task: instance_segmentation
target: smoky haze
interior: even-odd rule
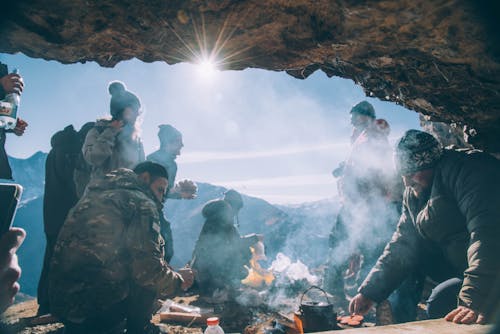
[[[336,218],[340,205],[337,190],[337,181],[331,174],[332,169],[349,156],[351,127],[349,123],[349,110],[355,104],[367,98],[374,106],[378,117],[387,119],[392,128],[391,143],[406,130],[418,126],[418,115],[394,104],[366,97],[362,89],[349,80],[327,77],[319,71],[305,80],[297,80],[285,74],[252,69],[235,72],[217,72],[210,78],[201,78],[195,66],[190,64],[168,65],[158,62],[147,64],[134,60],[122,62],[114,68],[101,68],[94,63],[63,65],[56,62],[29,58],[23,55],[0,55],[0,61],[19,69],[26,83],[19,114],[31,124],[23,137],[9,136],[7,143],[7,152],[13,157],[28,157],[39,151],[49,152],[51,135],[72,123],[77,130],[86,122],[109,116],[109,94],[107,88],[109,81],[120,80],[141,99],[142,114],[138,122],[146,156],[159,147],[158,124],[172,124],[182,132],[185,145],[179,158],[177,180],[187,178],[200,182],[230,188],[277,205],[270,211],[275,212],[282,224],[272,225],[273,213],[258,226],[255,222],[263,207],[248,205],[241,227],[242,234],[265,231],[269,260],[262,265],[268,268],[279,252],[288,257],[292,263],[302,262],[314,276],[322,277],[317,269],[326,262],[328,255],[328,236]],[[167,217],[173,217],[175,256],[178,265],[184,265],[192,252],[192,244],[184,243],[185,238],[196,239],[197,233],[188,222],[202,223],[199,215],[204,201],[171,201],[167,202]],[[334,250],[340,264],[358,244],[369,244],[375,238],[384,239],[389,229],[385,212],[369,213],[370,221],[364,221],[366,207],[356,208],[357,217],[348,222],[348,234]],[[206,200],[221,196],[218,190],[211,197]],[[369,206],[379,207],[375,198]],[[173,214],[178,207],[179,215]]]

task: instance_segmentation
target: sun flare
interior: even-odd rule
[[[213,77],[217,70],[217,67],[215,62],[209,59],[204,59],[197,63],[198,71],[202,77]]]

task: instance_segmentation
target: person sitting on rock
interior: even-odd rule
[[[66,328],[66,333],[121,333],[126,325],[127,333],[158,333],[157,328],[151,326],[150,321],[157,297],[170,295],[190,287],[193,281],[192,270],[185,269],[174,272],[164,261],[163,246],[164,242],[160,234],[159,214],[168,184],[167,172],[161,165],[150,162],[143,162],[136,166],[134,170],[119,169],[91,182],[84,195],[70,212],[58,236],[52,260],[49,277],[49,297],[51,313],[61,319]]]
[[[416,272],[420,272],[441,283],[433,290],[427,302],[427,313],[430,318],[441,318],[461,324],[484,323],[500,299],[500,262],[497,257],[500,252],[500,161],[488,154],[476,151],[459,151],[443,148],[432,135],[418,130],[408,130],[399,141],[396,148],[395,160],[405,186],[402,214],[395,233],[350,304],[350,312],[365,314],[375,302],[381,302],[409,276]]]
[[[229,190],[225,194],[223,199],[214,200],[207,203],[202,210],[202,215],[206,219],[195,247],[191,264],[196,273],[196,281],[201,293],[209,295],[218,289],[223,290],[227,288],[231,293],[241,285],[241,280],[247,276],[248,272],[244,266],[249,264],[251,256],[250,246],[261,240],[262,236],[254,234],[241,237],[235,225],[235,218],[244,204],[241,195],[234,190]]]

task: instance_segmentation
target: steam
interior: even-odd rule
[[[313,285],[317,285],[319,281],[319,277],[311,274],[307,266],[299,260],[294,262],[288,257],[282,253],[278,253],[275,260],[273,261],[269,270],[276,274],[280,278],[289,282],[290,283],[295,283],[296,281],[305,280],[308,284]]]

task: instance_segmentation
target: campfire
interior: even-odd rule
[[[182,307],[182,300],[177,303],[170,303],[170,307],[164,307],[161,317],[162,321],[169,323],[177,323],[190,326],[203,326],[207,317],[218,316],[221,320],[221,326],[227,331],[236,331],[248,334],[297,334],[317,331],[341,329],[345,327],[359,326],[363,320],[358,318],[336,316],[346,313],[333,306],[339,301],[339,296],[331,296],[317,286],[320,282],[319,276],[314,275],[305,264],[299,260],[293,261],[282,253],[278,253],[268,268],[264,268],[260,262],[267,260],[262,242],[250,247],[252,257],[247,268],[248,274],[241,282],[242,286],[233,298],[222,300],[213,297],[203,305],[203,298],[194,301],[198,307]],[[224,295],[223,291],[216,295]]]
[[[264,286],[270,286],[274,280],[276,278],[271,271],[266,269],[262,268],[259,261],[268,259],[265,255],[264,244],[260,241],[255,245],[250,247],[252,255],[250,262],[250,267],[246,266],[246,268],[248,271],[248,276],[242,280],[242,284],[254,288],[260,288]]]

